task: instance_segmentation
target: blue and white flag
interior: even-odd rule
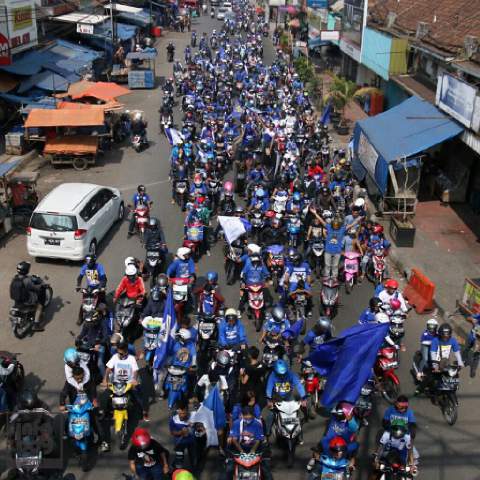
[[[173,290],[170,286],[166,299],[163,318],[164,321],[159,333],[159,345],[155,351],[153,364],[155,369],[160,369],[163,365],[168,356],[171,345],[174,339],[177,328],[176,322],[175,307],[173,296]]]
[[[171,146],[176,145],[184,142],[184,138],[183,134],[179,131],[175,129],[171,128],[166,128],[165,131],[168,140]]]
[[[194,413],[193,422],[203,424],[205,428],[207,437],[207,446],[216,446],[219,444],[217,430],[226,428],[226,416],[224,404],[218,388],[218,386],[216,386],[202,403],[199,409]]]
[[[218,221],[223,229],[226,240],[230,244],[251,229],[250,223],[246,220],[242,218],[230,216],[218,216]]]

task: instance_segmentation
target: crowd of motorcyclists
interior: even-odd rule
[[[166,264],[168,250],[159,220],[150,215],[152,199],[141,184],[132,199],[129,235],[138,233],[145,247],[145,259],[124,258],[124,274],[110,301],[106,296],[108,278],[104,267],[93,254],[87,256],[75,282],[82,299],[77,321],[80,330],[64,355],[65,383],[59,398],[59,409],[66,414],[65,432],[77,450],[82,468],[87,471],[94,443],[102,453],[110,451],[113,431],[121,449],[127,448],[131,474],[142,479],[161,479],[174,468],[174,479],[189,480],[202,471],[207,447],[206,425],[195,418],[201,404],[217,388],[227,415],[226,424],[218,430],[218,450],[223,459],[222,478],[272,477],[270,461],[274,439],[285,450],[289,467],[293,465],[296,447],[303,443],[302,425],[321,411],[329,417],[324,433],[318,423],[318,440],[306,469],[310,478],[349,478],[355,469],[360,429],[368,424],[376,391],[391,404],[385,411],[372,468],[379,476],[387,470],[406,480],[417,474],[419,454],[415,448],[416,420],[396,376],[409,306],[401,294],[398,282],[388,275],[386,259],[390,245],[379,224],[369,220],[365,192],[353,178],[349,156],[343,149],[331,151],[328,128],[318,121],[307,91],[286,55],[279,49],[271,66],[262,63],[264,23],[246,2],[240,1],[234,18],[225,19],[220,30],[198,36],[194,30],[182,62],[174,59],[173,42],[167,48],[174,75],[164,84],[160,123],[172,144],[170,167],[172,201],[185,213],[184,236],[171,264]],[[356,404],[341,402],[326,412],[319,401],[326,380],[318,373],[307,356],[335,335],[332,322],[339,308],[340,285],[348,294],[366,278],[376,289],[357,323],[389,323],[389,329],[369,378]],[[464,363],[450,325],[432,318],[428,321],[411,369],[418,392],[436,399],[449,423],[456,419],[458,372]],[[10,292],[16,308],[31,309],[33,329],[42,330],[42,314],[49,286],[29,275],[29,262],[20,262]],[[19,395],[24,374],[15,358],[4,356],[0,369],[4,410],[17,411],[15,421],[38,408],[38,398],[28,390]],[[154,386],[153,397],[168,406],[173,455],[142,426],[131,430],[133,420],[149,422],[149,394],[139,375],[139,361],[143,362]],[[221,293],[218,272],[197,272],[196,261],[204,254],[209,255],[214,242],[224,245],[226,282],[240,285],[239,305],[228,305]],[[174,304],[176,323],[168,343],[163,337],[169,300]],[[229,224],[220,222],[218,217],[228,217],[244,227],[232,240]],[[171,139],[176,102],[181,103],[181,122]],[[320,283],[320,313],[313,302],[312,284]],[[479,335],[478,319],[472,319],[474,326],[468,342],[472,349]],[[253,322],[259,338],[248,338],[246,322]],[[100,389],[108,391],[107,400],[100,401]]]

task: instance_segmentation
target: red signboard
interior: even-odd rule
[[[9,42],[8,38],[4,36],[4,35],[0,33],[0,65],[5,66],[5,65],[9,65],[11,64],[11,60]]]

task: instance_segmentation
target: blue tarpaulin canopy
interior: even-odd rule
[[[116,30],[117,38],[122,41],[131,39],[135,36],[138,28],[134,25],[129,25],[124,23],[120,23],[116,22]],[[95,25],[94,30],[94,36],[100,37],[107,42],[111,44],[111,27],[110,23],[102,23],[104,24]],[[90,39],[91,35],[86,35],[85,36]]]
[[[47,70],[32,76],[23,82],[18,89],[18,93],[23,93],[29,91],[32,87],[36,87],[45,90],[53,92],[63,92],[67,91],[70,83],[66,78],[51,71]]]
[[[5,163],[0,164],[0,177],[2,177],[4,176],[13,169],[19,164],[19,160],[15,161],[13,161]]]
[[[388,164],[413,156],[440,143],[456,136],[462,132],[463,128],[428,102],[417,97],[413,96],[396,107],[378,115],[356,122],[353,141],[354,157],[352,165],[355,174],[361,181],[367,174],[374,180],[383,196],[387,188],[388,176]]]
[[[131,52],[127,54],[126,58],[130,60],[153,60],[157,56],[157,52],[155,51],[151,51],[149,52]]]

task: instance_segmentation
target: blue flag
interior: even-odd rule
[[[331,106],[331,102],[328,102],[323,111],[322,116],[320,120],[320,122],[322,125],[326,125],[330,122]]]
[[[226,416],[224,404],[217,385],[215,387],[204,401],[203,404],[204,407],[213,412],[213,418],[215,427],[217,430],[226,427]]]
[[[167,296],[164,309],[163,321],[163,325],[160,330],[159,335],[159,346],[156,348],[153,363],[155,369],[161,368],[167,358],[176,330],[176,320],[173,296],[173,290],[170,286]]]
[[[300,319],[299,319],[288,328],[284,330],[283,334],[282,332],[282,337],[286,339],[289,338],[296,339],[300,334],[304,324],[304,319],[302,318]]]
[[[338,337],[318,346],[308,357],[315,369],[323,376],[327,376],[327,381],[321,401],[324,406],[331,407],[341,400],[354,404],[359,397],[361,389],[369,378],[377,356],[378,351],[386,336],[389,328],[389,324],[366,324],[364,325],[356,325],[343,331]]]

